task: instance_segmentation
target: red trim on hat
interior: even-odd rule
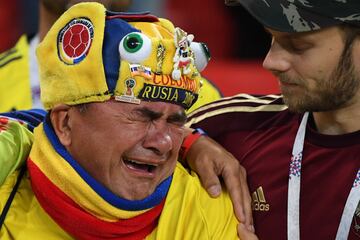
[[[119,18],[128,22],[158,22],[159,20],[156,16],[149,14],[128,14],[120,14],[116,15],[106,16],[106,20],[113,19]]]

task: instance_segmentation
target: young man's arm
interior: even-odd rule
[[[219,196],[221,193],[221,186],[220,179],[222,178],[230,195],[234,208],[236,216],[240,222],[244,223],[247,228],[251,231],[254,231],[253,225],[250,193],[247,185],[246,174],[245,170],[234,157],[234,156],[209,137],[205,136],[200,136],[188,147],[185,158],[183,160],[191,169],[197,172],[204,188],[206,189],[210,196],[215,197]],[[187,138],[193,134],[193,129],[187,129]]]

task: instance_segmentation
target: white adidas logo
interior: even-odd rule
[[[260,186],[256,191],[252,193],[252,210],[255,211],[269,211],[270,209],[270,205],[266,203],[266,201],[262,186]]]

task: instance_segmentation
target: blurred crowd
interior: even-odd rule
[[[206,41],[214,58],[257,59],[261,58],[265,55],[270,39],[262,29],[262,26],[258,23],[241,7],[228,7],[224,5],[222,1],[213,0],[204,2],[205,1],[195,0],[190,3],[184,3],[183,1],[169,0],[142,1],[140,0],[128,0],[126,1],[115,1],[118,5],[113,7],[113,11],[149,11],[155,15],[162,16],[167,18],[175,22],[180,26],[187,29],[193,33],[198,41]],[[12,1],[0,0],[0,53],[14,46],[21,35],[25,32],[30,38],[37,34],[38,26],[38,17],[39,13],[38,0],[14,0]],[[198,9],[204,9],[199,12]]]

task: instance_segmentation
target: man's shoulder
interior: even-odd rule
[[[234,215],[232,204],[228,193],[224,191],[219,198],[211,198],[206,191],[201,185],[199,178],[196,174],[187,170],[178,163],[174,173],[173,179],[164,208],[165,212],[162,213],[162,218],[172,225],[176,225],[180,230],[181,224],[186,222],[186,228],[189,235],[193,234],[192,237],[201,232],[210,238],[198,238],[201,239],[236,239],[236,229],[237,221]]]
[[[267,95],[257,96],[246,94],[240,94],[232,97],[224,98],[220,100],[204,106],[195,111],[188,116],[189,118],[187,125],[196,128],[203,128],[210,136],[214,138],[225,133],[241,131],[254,131],[267,129],[286,124],[296,115],[291,113],[288,108],[284,103],[281,95]]]
[[[207,208],[207,206],[213,205],[221,208],[224,207],[228,208],[228,207],[232,209],[231,201],[229,195],[226,191],[223,191],[220,197],[216,198],[212,198],[202,186],[198,175],[194,172],[186,169],[178,162],[175,170],[172,184],[169,191],[175,190],[177,195],[186,195],[187,200],[190,204],[194,204],[201,208]],[[207,209],[207,211],[213,211],[213,209]]]
[[[226,114],[231,113],[236,113],[259,112],[269,111],[276,112],[283,111],[287,109],[287,107],[284,103],[281,95],[259,95],[241,94],[237,95],[223,98],[203,106],[189,114],[189,118],[191,121],[195,121],[192,119],[203,118],[206,116],[213,116]]]
[[[69,235],[56,224],[40,205],[35,196],[31,186],[31,182],[27,170],[24,175],[20,178],[18,188],[5,218],[4,224],[0,232],[0,239],[5,240],[15,239],[19,240],[28,239],[73,239]],[[21,170],[17,170],[10,174],[2,186],[0,186],[0,212],[3,210],[4,206],[8,200],[9,196],[17,181],[19,174],[21,174]]]

